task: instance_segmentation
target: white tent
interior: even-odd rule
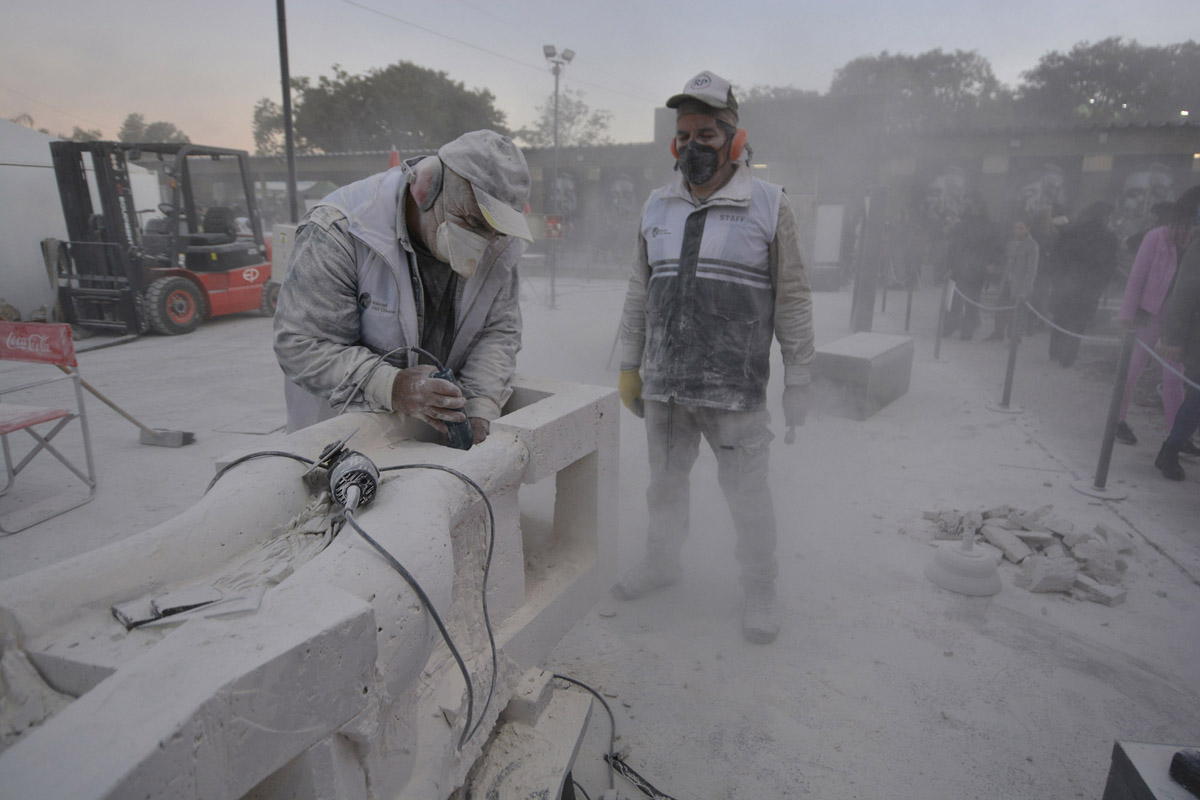
[[[0,298],[18,309],[23,320],[28,320],[40,309],[54,307],[54,291],[41,255],[40,240],[47,237],[66,238],[66,229],[53,170],[49,143],[56,138],[5,120],[0,120]]]

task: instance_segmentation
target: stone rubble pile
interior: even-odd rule
[[[1032,592],[1065,592],[1077,598],[1110,606],[1118,605],[1127,599],[1123,579],[1136,543],[1130,534],[1097,523],[1091,530],[1078,528],[1070,521],[1052,515],[1053,506],[1049,504],[1031,512],[1002,505],[982,511],[941,510],[924,512],[923,517],[933,523],[935,539],[952,540],[961,539],[968,530],[975,536],[976,547],[995,548],[997,562],[1002,558],[1020,566],[1020,571],[1013,579],[1014,585]]]

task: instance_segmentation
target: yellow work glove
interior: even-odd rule
[[[621,370],[618,385],[619,395],[624,405],[639,418],[644,417],[644,406],[642,398],[642,381],[639,369]]]

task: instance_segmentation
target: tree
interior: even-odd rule
[[[285,149],[282,112],[277,104],[269,98],[264,97],[259,100],[254,109],[253,120],[253,133],[255,145],[255,151],[257,155],[278,155],[283,153]]]
[[[801,90],[790,85],[783,87],[758,84],[747,90],[743,90],[739,87],[735,87],[734,93],[739,102],[739,106],[762,101],[809,99],[819,97],[820,93],[813,90]]]
[[[130,113],[125,119],[118,133],[118,140],[124,142],[145,142],[190,143],[189,137],[176,127],[173,123],[158,121],[147,124],[142,113]]]
[[[401,148],[434,148],[468,131],[487,128],[505,132],[505,115],[494,106],[495,99],[489,90],[467,90],[462,82],[451,81],[446,72],[431,70],[405,61],[382,68],[375,68],[362,75],[352,75],[334,64],[332,77],[322,75],[315,83],[305,76],[293,79],[295,144],[298,152],[355,152]],[[255,105],[254,128],[256,147],[275,147],[282,132],[282,119],[274,102],[264,97]]]
[[[70,136],[65,136],[59,137],[66,139],[79,142],[97,141],[103,139],[103,132],[99,129],[85,129],[75,125]]]
[[[1081,41],[1067,53],[1053,51],[1042,56],[1034,68],[1023,73],[1018,90],[1017,113],[1022,121],[1045,124],[1146,122],[1153,123],[1180,121],[1180,111],[1200,109],[1200,84],[1195,80],[1200,68],[1200,45],[1193,41],[1159,47],[1143,46],[1132,40],[1127,42],[1120,37],[1112,37],[1093,44]]]
[[[859,95],[878,95],[884,104],[885,125],[888,130],[900,131],[964,125],[997,124],[1009,121],[1011,94],[995,77],[989,62],[975,51],[956,51],[948,53],[935,49],[915,56],[884,51],[877,56],[864,56],[852,60],[836,71],[828,94],[832,96]]]
[[[558,102],[558,140],[560,146],[588,146],[609,144],[612,140],[607,131],[613,114],[606,110],[592,111],[584,100],[584,92],[570,87],[560,91]],[[537,107],[538,117],[532,128],[523,128],[514,136],[530,147],[552,147],[555,142],[555,99],[552,93],[545,104]]]

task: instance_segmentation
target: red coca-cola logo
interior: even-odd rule
[[[30,334],[26,336],[19,336],[14,332],[10,332],[5,343],[8,349],[42,355],[51,355],[49,335]]]

